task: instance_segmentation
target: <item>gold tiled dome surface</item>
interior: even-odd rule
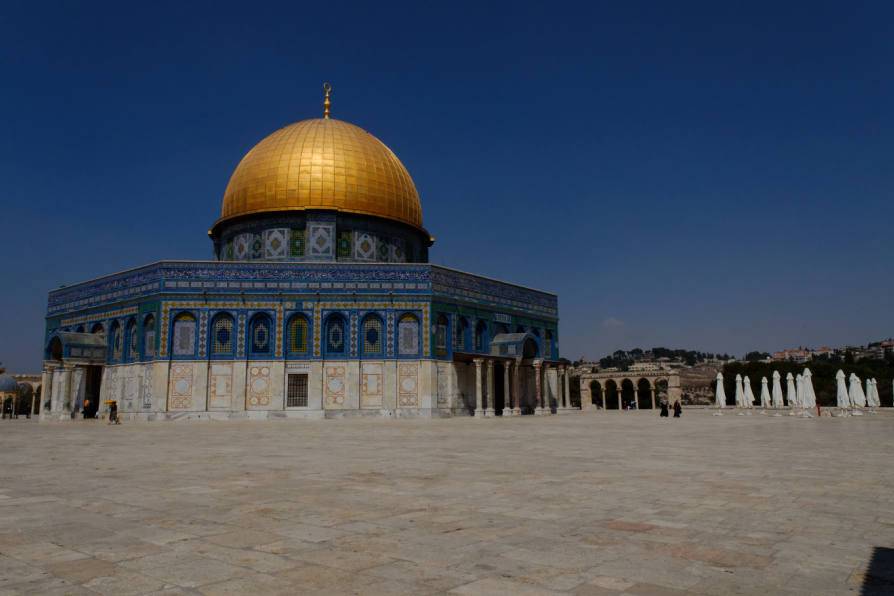
[[[225,192],[220,221],[247,214],[314,209],[330,209],[350,213],[371,215],[399,221],[422,229],[422,216],[420,200],[414,184],[407,170],[393,152],[375,137],[359,127],[343,121],[322,118],[305,120],[286,126],[263,139],[244,156],[232,175]]]

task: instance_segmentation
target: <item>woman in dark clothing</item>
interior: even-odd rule
[[[666,399],[662,398],[660,401],[660,417],[669,417],[669,410],[668,403]]]
[[[673,407],[674,411],[674,417],[677,418],[681,417],[682,409],[681,405],[679,400],[675,402]]]

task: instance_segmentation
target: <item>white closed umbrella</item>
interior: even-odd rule
[[[862,408],[866,406],[866,400],[859,377],[852,372],[849,378],[849,396],[852,406]]]
[[[751,382],[749,377],[745,376],[743,380],[744,384],[744,394],[745,404],[744,404],[746,408],[752,408],[754,403],[755,399],[751,386]]]
[[[741,374],[737,374],[735,378],[735,402],[737,407],[744,407],[744,396],[742,378]]]
[[[846,409],[850,407],[850,402],[848,390],[845,383],[845,374],[843,370],[839,370],[836,375],[837,389],[837,408]]]
[[[804,406],[804,399],[803,378],[801,374],[798,374],[795,379],[796,391],[796,401],[798,407],[803,408]]]
[[[723,376],[719,371],[716,377],[716,390],[715,403],[716,407],[720,408],[724,408],[726,405],[726,397],[724,388],[723,383]]]
[[[812,409],[816,407],[816,398],[812,382],[812,374],[809,368],[805,368],[802,376],[803,382],[803,400],[802,404],[804,408]]]
[[[764,376],[761,380],[761,394],[760,399],[761,403],[761,407],[765,409],[770,407],[771,401],[769,389],[768,384],[768,379]]]
[[[780,380],[781,376],[778,371],[774,371],[772,377],[773,378],[772,397],[772,404],[774,408],[782,408],[784,405],[783,394]]]
[[[794,377],[790,371],[786,376],[787,383],[787,387],[786,396],[788,403],[789,407],[797,407],[797,393],[795,385]]]

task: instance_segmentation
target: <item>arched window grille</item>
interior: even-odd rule
[[[104,326],[101,322],[97,322],[92,326],[91,330],[91,334],[104,334],[105,330]]]
[[[437,318],[435,332],[435,351],[437,356],[446,356],[448,353],[448,341],[447,343],[449,325],[447,317],[443,314],[439,314]]]
[[[398,325],[398,355],[403,356],[417,356],[419,353],[419,321],[414,315],[407,313],[400,317]]]
[[[333,314],[326,319],[325,336],[326,354],[346,354],[346,327],[344,317],[338,314]]]
[[[193,356],[195,352],[196,330],[196,319],[191,313],[180,313],[174,320],[172,332],[172,348],[171,353],[175,356]]]
[[[138,328],[135,320],[131,319],[128,323],[126,337],[127,361],[133,362],[139,360]]]
[[[250,336],[250,354],[255,355],[268,355],[272,353],[274,340],[271,334],[272,328],[272,321],[268,315],[261,313],[256,315],[252,318],[249,326]]]
[[[287,331],[287,346],[288,344],[287,354],[293,356],[305,356],[308,352],[308,341],[309,327],[307,318],[300,314],[295,314],[289,320]]]
[[[477,352],[482,352],[486,351],[487,343],[487,325],[485,321],[481,320],[476,324],[475,330],[474,345],[474,350]]]
[[[232,354],[234,345],[234,321],[232,316],[227,313],[219,313],[213,318],[211,326],[211,354],[219,356]]]
[[[363,319],[362,326],[362,351],[364,356],[381,356],[383,353],[383,324],[381,318],[373,314],[369,314]]]
[[[144,357],[149,358],[155,357],[156,341],[155,316],[150,314],[145,318],[143,328]]]
[[[112,323],[110,336],[110,340],[112,356],[112,360],[116,362],[120,362],[123,354],[123,332],[120,324],[117,320]]]

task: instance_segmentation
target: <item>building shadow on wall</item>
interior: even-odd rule
[[[894,549],[882,547],[875,547],[873,551],[872,557],[866,569],[861,590],[861,596],[877,596],[894,594]]]

